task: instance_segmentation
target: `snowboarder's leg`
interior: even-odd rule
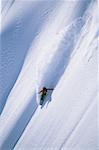
[[[44,101],[44,95],[42,93],[40,101],[40,105],[42,105]]]

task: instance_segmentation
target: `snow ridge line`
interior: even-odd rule
[[[19,140],[23,134],[28,125],[32,118],[32,116],[31,116],[23,130],[18,138],[12,148],[12,150],[14,149],[17,144]],[[37,108],[36,107],[33,113],[34,114],[36,112]]]
[[[81,35],[79,40],[78,41],[72,54],[71,57],[72,58],[80,48],[82,42],[84,38],[87,34],[88,33],[89,34],[89,38],[90,38],[90,34],[92,31],[93,33],[92,26],[95,26],[93,27],[95,32],[93,36],[92,35],[93,39],[97,34],[98,30],[98,28],[96,20],[96,14],[97,16],[96,12],[97,14],[96,10],[97,6],[95,1],[92,0],[92,1],[88,9],[85,13],[86,14],[82,17],[85,21],[86,19],[86,22],[84,26],[81,31]],[[86,52],[85,49],[84,51]],[[91,32],[90,31],[91,29]]]
[[[19,132],[16,130],[20,130],[20,133],[22,134],[18,134],[18,136],[17,141],[15,138],[14,141],[14,145],[13,143],[10,147],[10,149],[13,149],[22,135],[27,126],[31,119],[33,115],[37,109],[37,107],[36,105],[32,112],[31,114],[31,109],[28,116],[27,114],[25,118],[25,112],[28,108],[29,110],[29,108],[32,104],[32,101],[30,101],[30,104],[29,102],[28,107],[27,105],[25,109],[23,114],[23,111],[20,116],[20,118],[18,118],[18,119],[15,123],[9,134],[7,136],[5,140],[2,144],[0,148],[5,149],[5,146],[7,145],[5,145],[11,137],[12,140],[13,135],[16,136],[17,136],[15,132],[13,131]],[[24,128],[19,128],[18,126],[23,123],[24,121]],[[15,111],[17,111],[16,109]],[[28,121],[25,121],[26,120]]]
[[[2,14],[0,15],[5,18],[7,16],[7,14],[13,5],[15,1],[15,0],[12,0],[12,1],[7,1],[7,3],[3,9],[2,12],[1,12]],[[8,6],[7,5],[8,5]],[[6,8],[7,7],[7,8]]]

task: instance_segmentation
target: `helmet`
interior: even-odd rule
[[[43,90],[47,89],[45,88],[47,87],[43,87]]]

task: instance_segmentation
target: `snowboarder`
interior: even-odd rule
[[[40,105],[42,105],[44,101],[44,99],[47,94],[48,90],[54,90],[52,89],[47,88],[49,89],[46,88],[46,87],[42,87],[44,88],[38,93],[40,94],[41,93]]]

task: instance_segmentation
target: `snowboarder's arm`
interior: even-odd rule
[[[43,90],[42,89],[39,93],[39,94],[42,93]]]
[[[53,89],[46,89],[49,90],[55,90]]]

